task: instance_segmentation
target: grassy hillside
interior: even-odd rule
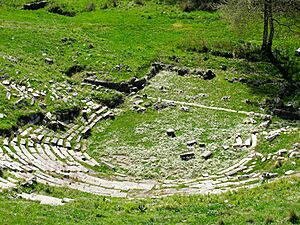
[[[293,82],[288,83],[282,76],[278,68],[271,63],[261,59],[257,52],[261,44],[262,24],[258,18],[246,31],[236,31],[219,11],[211,12],[195,11],[188,13],[175,4],[167,4],[168,1],[124,0],[51,0],[46,7],[38,10],[23,10],[23,5],[31,0],[0,0],[0,135],[13,128],[8,138],[10,142],[16,136],[18,144],[40,126],[27,124],[24,120],[29,116],[73,109],[80,112],[71,124],[72,129],[84,125],[82,110],[90,100],[110,106],[124,102],[113,110],[116,119],[99,121],[91,132],[91,136],[82,142],[88,146],[86,152],[99,162],[108,162],[92,169],[97,172],[93,176],[109,180],[160,182],[158,186],[140,196],[155,196],[168,191],[168,184],[175,183],[171,188],[179,192],[189,188],[193,179],[200,182],[211,174],[213,182],[218,179],[214,175],[238,162],[255,150],[261,156],[250,159],[248,173],[240,171],[233,175],[234,182],[242,180],[239,176],[252,174],[255,178],[252,189],[233,190],[219,195],[195,195],[187,196],[177,195],[163,198],[119,199],[94,195],[68,189],[36,184],[28,188],[20,187],[23,180],[19,180],[8,171],[0,169],[0,179],[12,178],[17,180],[17,187],[12,190],[0,192],[0,224],[217,224],[290,224],[300,222],[299,185],[299,157],[291,158],[286,153],[279,159],[278,151],[282,149],[296,149],[300,139],[299,120],[288,120],[273,116],[269,127],[260,127],[265,120],[264,116],[256,116],[248,112],[270,114],[268,102],[277,102],[299,109],[300,97],[299,86],[289,95],[291,84],[297,85],[299,70],[294,73]],[[153,78],[145,88],[136,93],[126,94],[115,90],[83,84],[85,78],[117,82],[146,77],[153,62],[160,62],[175,70],[163,71]],[[294,55],[294,51],[300,47],[299,35],[277,26],[273,52],[279,52],[297,64],[299,60]],[[74,198],[74,202],[58,207],[46,206],[16,198],[17,192],[37,193],[63,198]],[[253,147],[233,148],[238,133],[245,140],[257,132],[258,144]],[[186,143],[193,140],[205,144],[205,149],[212,151],[213,155],[207,160],[201,156],[204,148],[189,148]],[[203,71],[212,70],[216,77],[208,81],[192,73],[195,69]],[[258,177],[265,172],[276,173],[279,178],[273,182]],[[179,156],[186,151],[195,151],[195,160],[184,161]],[[39,93],[36,98],[21,95],[23,87],[33,89],[27,94]],[[68,174],[50,172],[44,172],[57,178],[67,179]],[[284,128],[274,140],[266,140],[271,132]],[[175,128],[176,138],[171,138],[166,135],[167,128]],[[183,76],[178,76],[178,70],[188,70],[191,74]],[[63,135],[63,130],[51,131],[50,135]],[[30,127],[34,128],[23,136],[18,134]],[[229,182],[232,177],[223,174],[221,178]],[[0,151],[4,144],[4,134],[0,139]],[[178,103],[164,105],[166,99]],[[127,192],[134,196],[134,189]],[[71,151],[76,144],[73,139]],[[286,172],[292,172],[292,176],[288,177]]]
[[[14,198],[12,194],[0,195],[0,223],[5,224],[105,224],[215,224],[296,224],[299,219],[300,204],[299,203],[299,178],[288,178],[280,181],[268,184],[263,184],[262,186],[247,190],[241,190],[219,195],[197,196],[176,196],[159,199],[123,200],[101,197],[97,197],[67,190],[41,187],[36,187],[36,191],[49,194],[53,196],[76,198],[75,202],[62,206],[55,207],[39,205],[39,204]]]
[[[180,65],[186,66],[208,68],[219,68],[220,64],[225,64],[233,67],[239,71],[247,72],[252,71],[273,74],[277,73],[276,69],[264,64],[233,61],[213,56],[209,61],[204,61],[202,55],[188,50],[192,48],[201,50],[203,46],[223,51],[227,51],[235,46],[239,47],[240,36],[231,30],[229,25],[222,19],[220,13],[194,12],[186,14],[176,7],[153,1],[146,1],[141,5],[128,1],[117,1],[115,8],[111,2],[107,2],[108,9],[103,9],[104,0],[95,2],[95,11],[87,12],[86,7],[91,1],[51,1],[47,8],[35,11],[22,10],[23,3],[31,1],[8,1],[2,0],[0,5],[1,35],[0,41],[1,51],[1,73],[10,75],[13,80],[20,81],[25,78],[30,80],[36,89],[42,89],[51,80],[57,81],[80,82],[83,72],[70,78],[64,73],[74,65],[80,65],[84,71],[96,71],[99,79],[126,80],[133,76],[143,77],[153,61],[160,61],[173,63],[174,56],[180,59]],[[2,102],[1,106],[8,116],[6,120],[1,123],[2,128],[9,127],[16,124],[16,118],[31,111],[40,111],[41,107],[36,105],[17,110],[12,110],[13,104]],[[279,33],[274,45],[292,53],[300,43],[295,42],[296,36],[291,35],[287,36],[285,31]],[[259,44],[261,40],[261,29],[256,28],[243,37],[243,41],[249,41],[253,44]],[[58,5],[67,10],[72,10],[77,13],[75,17],[64,16],[46,11],[54,5]],[[54,103],[46,99],[47,109],[52,110],[57,107]],[[47,65],[44,60],[47,56],[55,61],[52,65]],[[126,65],[129,69],[113,69],[118,65]],[[9,61],[7,56],[12,56],[17,59],[17,63]],[[81,90],[79,97],[85,97]]]

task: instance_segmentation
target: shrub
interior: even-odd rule
[[[273,218],[269,216],[265,219],[265,224],[270,224],[274,222]]]
[[[299,217],[294,210],[291,210],[289,213],[288,217],[288,221],[292,223],[293,224],[297,224],[299,221]]]
[[[282,165],[282,161],[278,160],[277,160],[274,165],[273,167],[277,169],[281,167]]]
[[[143,0],[135,0],[135,4],[140,5],[144,5],[144,4]]]
[[[181,8],[185,12],[190,12],[196,10],[209,11],[209,12],[217,10],[219,5],[222,3],[222,0],[181,0],[180,2],[179,0]],[[171,0],[167,1],[173,3],[178,2],[176,1],[169,1]]]
[[[254,218],[251,217],[246,220],[247,223],[252,223],[250,224],[254,223],[255,223],[255,222]]]
[[[291,55],[291,52],[293,52],[293,49],[287,48],[285,49],[275,49],[273,52],[276,63],[275,63],[277,67],[282,74],[284,79],[290,80],[294,79],[295,80],[300,80],[300,60],[295,56]]]
[[[107,89],[100,89],[100,90],[94,93],[93,92],[92,98],[97,102],[101,104],[103,104],[109,107],[113,108],[120,104],[122,104],[124,101],[124,95],[119,92],[113,90]]]
[[[222,219],[218,221],[217,224],[218,225],[225,225],[225,223]]]
[[[108,5],[109,4],[105,3],[99,8],[104,9],[108,9]]]
[[[85,65],[74,65],[70,67],[65,71],[65,74],[70,77],[75,74],[83,71],[86,67]]]
[[[118,5],[118,0],[112,0],[112,5],[113,7],[117,7]]]
[[[76,14],[76,12],[72,10],[68,9],[67,8],[65,4],[58,4],[60,5],[53,4],[52,6],[51,4],[48,10],[48,12],[49,12],[65,16],[74,17]]]
[[[90,12],[95,10],[96,6],[94,2],[91,2],[87,4],[86,9],[87,12]]]

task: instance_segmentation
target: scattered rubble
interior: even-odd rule
[[[149,191],[155,187],[156,182],[137,182],[121,181],[115,181],[98,178],[92,168],[103,164],[115,172],[115,166],[105,161],[99,163],[86,153],[87,139],[91,133],[92,129],[98,121],[113,117],[109,109],[88,99],[82,102],[86,106],[82,111],[78,110],[48,112],[43,115],[35,115],[29,118],[22,118],[38,125],[36,127],[30,126],[23,130],[22,127],[18,128],[13,138],[6,138],[0,146],[0,166],[10,170],[14,178],[26,181],[20,185],[32,185],[36,182],[56,186],[62,186],[95,194],[117,197],[126,197],[136,190]],[[51,88],[46,91],[37,91],[28,84],[18,84],[5,78],[2,82],[7,91],[6,98],[17,97],[18,105],[27,100],[43,99],[49,92],[54,100],[63,99],[70,96],[64,96],[57,90],[62,87],[54,81],[49,82]],[[218,179],[228,179],[210,186],[216,188],[226,185],[230,186],[231,181],[240,185],[240,180],[247,181],[260,176],[249,173],[254,166],[247,163],[254,159],[255,155],[248,155],[242,161],[223,171]],[[22,193],[23,198],[40,201],[44,204],[60,204],[70,200],[54,199],[47,196],[29,195]],[[252,132],[251,137],[243,141],[241,135],[237,134],[235,138],[235,145],[239,147],[255,147],[257,143],[257,134]],[[201,157],[207,161],[213,154],[209,145],[205,150],[206,144],[191,140],[186,143],[190,150],[197,145],[203,149],[196,149],[202,151]],[[299,158],[299,143],[294,143],[294,149],[289,151],[284,149],[279,150],[276,157],[277,160],[286,160],[285,156],[292,158]],[[130,94],[143,88],[147,80],[133,78],[127,82]],[[0,178],[0,189],[14,187],[20,184],[13,178],[6,180]],[[158,101],[153,105],[158,109],[181,104],[163,101]],[[197,152],[187,152],[179,155],[181,160],[187,161],[196,157]],[[153,64],[151,74],[166,68],[170,70],[175,68],[160,64]],[[139,110],[146,110],[143,99],[133,100],[133,104]],[[194,72],[182,68],[177,70],[178,74],[185,76]],[[77,115],[82,115],[82,119],[78,125],[71,122]],[[175,130],[170,128],[166,132],[167,136],[176,137]],[[266,173],[261,177],[268,179],[278,176],[278,174]],[[271,121],[266,117],[266,121],[260,125],[266,129]],[[275,159],[272,154],[260,159],[263,161]],[[179,108],[185,112],[189,111],[189,107],[183,105]],[[286,130],[281,128],[279,132],[269,132],[268,137]],[[210,182],[208,173],[203,173],[206,182]],[[189,188],[195,185],[205,185],[199,181],[199,183],[189,184]],[[198,75],[205,79],[205,73],[198,71]],[[71,95],[78,93],[68,86]],[[223,145],[224,150],[233,150],[227,145]],[[249,124],[256,124],[251,116]],[[14,95],[13,89],[18,91],[19,95]],[[252,114],[254,118],[262,115]],[[242,172],[246,174],[234,176]],[[294,173],[287,170],[286,174]],[[5,80],[10,81],[5,86]],[[212,71],[207,73],[213,76]],[[41,124],[33,122],[38,120]],[[31,180],[33,173],[35,178]],[[196,190],[204,190],[200,188]]]
[[[50,205],[54,206],[65,205],[63,204],[68,203],[72,201],[73,201],[73,199],[65,198],[61,199],[53,197],[38,194],[30,193],[32,194],[22,193],[17,195],[20,196],[18,197],[28,200],[37,201],[44,205]]]
[[[210,151],[207,151],[203,152],[204,153],[200,156],[202,157],[206,160],[210,158],[212,156],[212,152]]]
[[[176,137],[175,132],[175,130],[171,128],[170,128],[166,130],[166,134],[170,137]]]
[[[192,141],[188,141],[186,144],[188,145],[186,146],[191,146],[189,147],[197,145],[197,141],[195,140],[190,140]]]
[[[271,120],[268,120],[263,122],[258,126],[261,128],[267,129],[270,125],[271,124]]]
[[[295,56],[296,56],[300,57],[300,48],[298,48],[295,52]]]
[[[278,176],[278,173],[274,173],[264,172],[262,175],[262,179],[269,179],[274,178]]]
[[[54,63],[54,60],[50,58],[45,58],[45,62],[50,65]]]
[[[180,154],[180,158],[185,161],[191,160],[191,159],[195,158],[195,153],[193,152],[188,152],[186,153]]]
[[[37,10],[45,7],[49,4],[48,3],[47,1],[37,1],[29,3],[28,3],[23,6],[23,9],[26,10]]]

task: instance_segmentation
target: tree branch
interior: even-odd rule
[[[277,19],[273,18],[273,19],[278,25],[286,27],[292,32],[299,34],[300,34],[300,32],[292,29],[291,27],[293,26],[300,29],[300,26],[298,26],[294,24],[290,25],[288,24],[284,24],[278,21]]]

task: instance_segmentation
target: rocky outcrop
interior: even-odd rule
[[[101,86],[107,88],[116,90],[120,92],[127,93],[135,92],[142,89],[146,86],[147,82],[147,79],[145,78],[140,79],[134,78],[127,82],[117,82],[103,81],[89,78],[85,78],[84,81],[85,83],[89,83],[97,86]]]
[[[88,83],[94,85],[116,90],[120,92],[126,93],[130,94],[128,93],[136,92],[142,89],[148,84],[150,80],[156,76],[159,73],[164,70],[167,71],[175,72],[180,76],[196,75],[205,80],[209,80],[214,79],[216,75],[211,70],[203,71],[198,69],[192,70],[182,67],[179,68],[175,66],[169,65],[162,63],[156,62],[151,65],[151,66],[148,72],[145,77],[139,79],[135,77],[131,78],[129,81],[117,82],[98,80],[94,78],[86,78],[84,79],[84,83]]]
[[[47,1],[35,1],[37,2],[28,3],[23,6],[23,9],[26,10],[37,10],[45,7],[49,4],[48,3]]]

